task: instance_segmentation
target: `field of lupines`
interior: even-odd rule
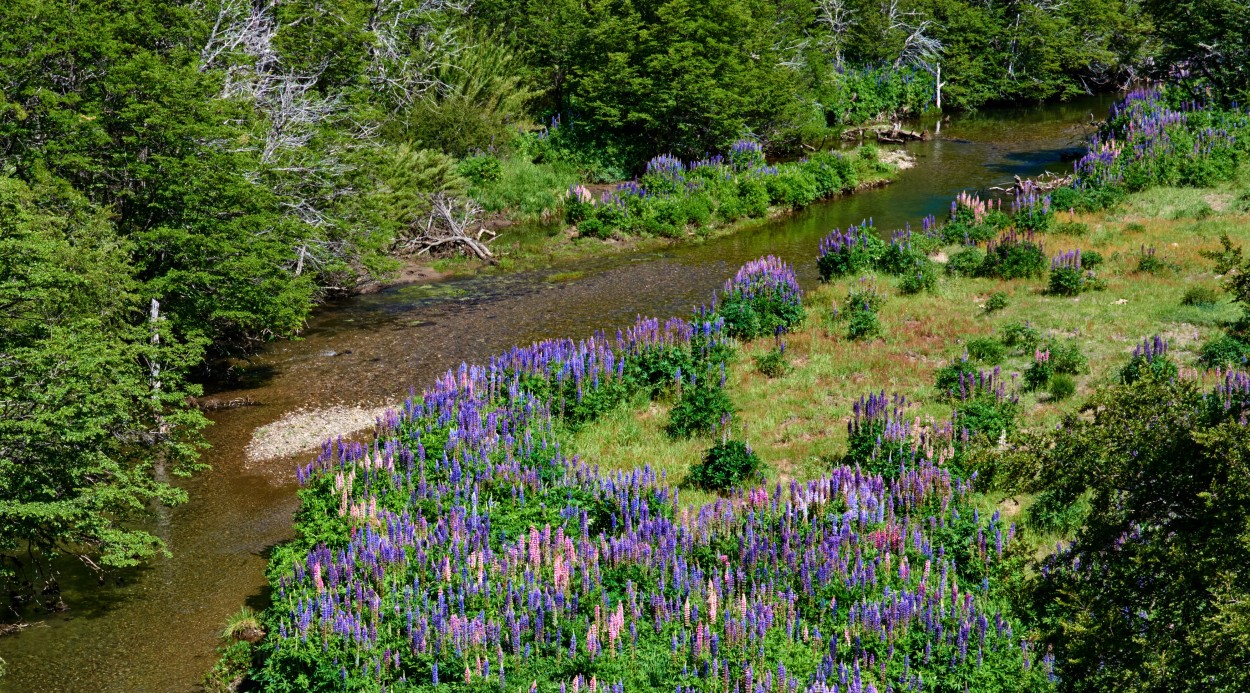
[[[594,197],[583,185],[570,188],[565,207],[567,221],[576,224],[580,235],[605,238],[617,232],[672,237],[682,234],[689,226],[700,227],[765,216],[772,207],[798,209],[841,192],[853,190],[863,181],[879,180],[892,169],[878,160],[875,148],[866,146],[849,155],[837,152],[817,152],[797,162],[767,165],[760,143],[745,139],[734,142],[728,153],[688,162],[669,155],[658,155],[647,162],[644,175]]]
[[[680,502],[682,481],[647,468],[609,473],[561,451],[569,432],[640,396],[686,401],[695,392],[724,390],[724,364],[742,339],[794,329],[804,319],[800,293],[787,266],[769,257],[744,267],[712,304],[689,320],[644,320],[613,338],[546,342],[498,356],[488,366],[460,368],[381,423],[373,445],[328,443],[318,459],[303,469],[298,541],[277,550],[270,567],[275,593],[258,681],[275,690],[631,690],[722,691],[1046,690],[1056,685],[1051,655],[1029,639],[1003,591],[1024,564],[1013,523],[980,513],[972,497],[977,476],[963,471],[962,455],[968,444],[1010,432],[1017,413],[1016,377],[955,361],[944,388],[955,414],[948,422],[920,421],[897,395],[869,394],[853,410],[846,458],[815,480],[738,491],[697,509]],[[970,274],[1005,279],[1022,277],[1084,269],[1075,250],[1048,259],[1034,234],[1052,230],[1058,216],[1044,195],[1018,201],[1007,214],[1000,205],[962,194],[944,225],[926,218],[920,234],[898,231],[886,245],[868,222],[821,243],[821,275],[832,277],[876,270],[906,276],[950,235],[975,248],[975,234],[990,242]],[[1058,343],[1038,346],[1022,386],[1077,369]],[[1168,365],[1166,342],[1156,338],[1138,348],[1121,378]],[[711,426],[726,433],[733,428],[723,411]]]
[[[737,691],[1040,690],[1050,685],[1052,663],[1027,640],[1000,593],[1015,529],[996,514],[985,518],[969,501],[975,481],[952,475],[946,463],[952,427],[931,436],[883,417],[876,396],[868,399],[859,428],[884,431],[884,442],[915,438],[883,474],[844,465],[813,481],[744,490],[697,509],[680,505],[678,482],[646,468],[611,475],[561,451],[561,432],[630,397],[677,392],[687,373],[714,373],[728,352],[722,313],[743,303],[775,323],[802,305],[789,267],[769,257],[743,267],[714,305],[689,322],[644,320],[613,338],[545,342],[504,353],[485,366],[462,367],[379,423],[377,440],[370,444],[327,443],[320,457],[299,471],[302,489],[297,541],[277,551],[270,568],[275,591],[261,681],[274,690],[589,690]],[[883,454],[880,440],[866,456],[877,461]]]

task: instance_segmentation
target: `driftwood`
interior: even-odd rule
[[[467,250],[480,259],[493,264],[499,263],[487,244],[498,235],[478,223],[482,212],[481,207],[471,199],[460,199],[441,192],[429,196],[430,213],[413,225],[411,236],[399,244],[416,255],[430,254],[438,251],[461,249]],[[476,232],[470,230],[477,225]]]
[[[921,141],[930,139],[930,134],[927,130],[919,132],[903,129],[899,123],[866,127],[853,128],[843,131],[842,139],[846,141],[861,141],[871,134],[877,141],[885,143],[899,144],[911,141]]]
[[[1062,187],[1070,186],[1073,181],[1072,175],[1061,175],[1050,172],[1046,172],[1034,178],[1023,178],[1015,175],[1013,184],[1005,186],[993,186],[989,189],[1013,195],[1019,195],[1029,193],[1046,193]]]

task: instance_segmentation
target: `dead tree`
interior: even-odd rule
[[[397,244],[402,249],[416,255],[422,255],[448,251],[467,251],[483,261],[493,264],[499,263],[487,244],[497,235],[479,224],[482,208],[473,199],[453,197],[442,191],[429,196],[430,212],[410,227],[409,234]]]

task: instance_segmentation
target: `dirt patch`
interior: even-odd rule
[[[447,277],[449,273],[436,271],[431,265],[432,260],[428,258],[402,257],[398,260],[402,263],[399,270],[394,274],[382,279],[368,282],[354,288],[351,293],[360,294],[368,294],[375,293],[389,287],[424,282],[438,281]]]
[[[347,435],[373,428],[376,422],[390,407],[367,408],[359,407],[337,406],[318,410],[298,410],[288,413],[278,420],[256,429],[246,449],[247,461],[253,463],[289,457],[298,454],[317,450],[326,439]]]

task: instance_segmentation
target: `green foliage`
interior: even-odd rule
[[[784,344],[780,344],[775,348],[770,350],[764,354],[756,357],[755,362],[757,371],[770,378],[777,378],[786,375],[792,368],[785,353]]]
[[[978,369],[967,361],[966,357],[962,359],[957,359],[937,370],[935,377],[935,388],[943,395],[947,397],[959,397],[961,385],[967,378],[975,378],[978,373]]]
[[[1046,271],[1049,262],[1042,249],[1040,242],[1033,241],[1031,236],[1022,235],[1011,232],[1003,236],[995,243],[989,245],[985,259],[977,272],[977,276],[1004,279],[1034,278],[1042,276]]]
[[[1083,373],[1089,368],[1087,359],[1081,350],[1079,341],[1075,339],[1070,339],[1065,342],[1053,338],[1044,340],[1042,347],[1049,355],[1049,360],[1056,373],[1075,375]]]
[[[1171,358],[1165,355],[1159,355],[1151,357],[1144,355],[1134,355],[1119,373],[1120,381],[1126,384],[1132,384],[1141,380],[1155,380],[1164,381],[1176,379],[1178,373],[1178,368]]]
[[[1026,389],[1033,391],[1043,390],[1047,388],[1056,372],[1054,365],[1050,362],[1049,358],[1037,358],[1023,374],[1023,379]]]
[[[1076,383],[1074,378],[1070,375],[1062,373],[1057,373],[1051,377],[1048,392],[1052,400],[1056,401],[1060,401],[1070,398],[1076,391]]]
[[[881,336],[882,332],[882,326],[876,312],[862,309],[853,309],[848,313],[847,322],[847,338],[854,341],[859,341],[871,339]]]
[[[205,675],[201,684],[205,693],[233,693],[240,690],[239,686],[250,673],[253,662],[253,644],[246,641],[234,641],[218,650],[218,657],[213,666]]]
[[[1009,305],[1008,299],[1006,294],[1002,292],[993,292],[988,298],[985,304],[985,312],[990,313],[1004,309]]]
[[[875,282],[865,278],[849,288],[848,295],[843,304],[844,310],[836,313],[836,319],[847,321],[847,338],[853,340],[866,340],[881,336],[882,328],[877,314],[887,297],[877,289]]]
[[[1091,251],[1082,251],[1081,259],[1083,267],[1090,269],[1095,268],[1103,264],[1104,260],[1103,256],[1096,251],[1089,250]]]
[[[907,295],[919,293],[927,291],[931,292],[936,289],[938,278],[935,263],[924,256],[916,259],[912,267],[903,273],[899,285],[900,292]]]
[[[961,250],[951,255],[946,265],[946,272],[953,276],[970,277],[975,276],[985,259],[985,253],[976,247],[969,247]]]
[[[1086,289],[1085,274],[1081,269],[1070,267],[1055,267],[1050,270],[1047,292],[1052,295],[1063,296],[1076,296]]]
[[[58,554],[71,555],[100,568],[128,566],[166,552],[164,543],[140,524],[150,506],[180,504],[187,495],[153,470],[185,474],[195,469],[205,418],[187,406],[186,399],[200,391],[182,376],[200,358],[204,342],[180,335],[172,321],[144,322],[148,307],[129,262],[132,245],[118,235],[105,214],[60,184],[33,189],[12,178],[0,178],[0,323],[0,537],[0,586],[15,595],[35,594],[56,580],[48,573],[48,562]]]
[[[735,488],[744,482],[753,481],[761,477],[762,461],[746,442],[735,440],[726,440],[715,444],[705,453],[701,461],[691,468],[688,480],[693,486],[714,491],[725,491]]]
[[[966,351],[970,357],[984,363],[993,365],[1001,362],[1006,354],[1006,347],[1000,340],[990,337],[969,339],[966,344]]]
[[[1192,306],[1207,307],[1217,305],[1220,301],[1220,297],[1216,290],[1205,286],[1192,286],[1187,289],[1182,297],[1181,305]]]
[[[388,123],[385,134],[392,140],[412,142],[421,147],[435,149],[455,157],[465,157],[475,152],[496,152],[509,144],[518,126],[524,122],[528,105],[540,94],[529,86],[529,71],[521,57],[499,36],[466,34],[461,37],[462,45],[430,74],[436,85],[427,91],[402,114]],[[473,176],[463,171],[466,178],[473,180]]]
[[[1043,533],[1053,533],[1070,536],[1080,528],[1090,508],[1084,496],[1078,497],[1075,501],[1069,500],[1065,501],[1060,494],[1048,491],[1039,493],[1033,504],[1029,506],[1025,516],[1030,528]]]
[[[479,154],[461,160],[457,165],[457,173],[474,186],[482,186],[500,181],[503,175],[502,164],[498,158],[489,154]]]
[[[674,438],[689,438],[694,436],[711,434],[726,422],[733,413],[733,405],[721,382],[717,383],[715,374],[709,371],[704,377],[693,378],[682,385],[679,397],[670,412],[670,419],[665,431]]]
[[[1082,415],[1069,415],[1055,431],[1026,439],[1011,455],[1015,485],[1024,490],[1042,492],[1057,529],[1079,528],[1072,543],[1041,562],[1028,591],[1035,624],[1061,664],[1058,673],[1073,691],[1096,691],[1111,686],[1124,690],[1244,690],[1250,683],[1250,650],[1244,649],[1245,622],[1236,605],[1250,596],[1244,577],[1250,556],[1250,538],[1244,518],[1250,511],[1250,440],[1241,406],[1212,405],[1192,380],[1147,378],[1095,393]],[[1083,509],[1063,518],[1076,503]]]
[[[1004,345],[1020,352],[1030,352],[1042,342],[1041,333],[1027,322],[1014,322],[1003,325],[1001,340]]]
[[[1199,363],[1209,368],[1235,368],[1244,365],[1250,356],[1250,344],[1235,336],[1226,334],[1211,339],[1203,344],[1199,352]]]

